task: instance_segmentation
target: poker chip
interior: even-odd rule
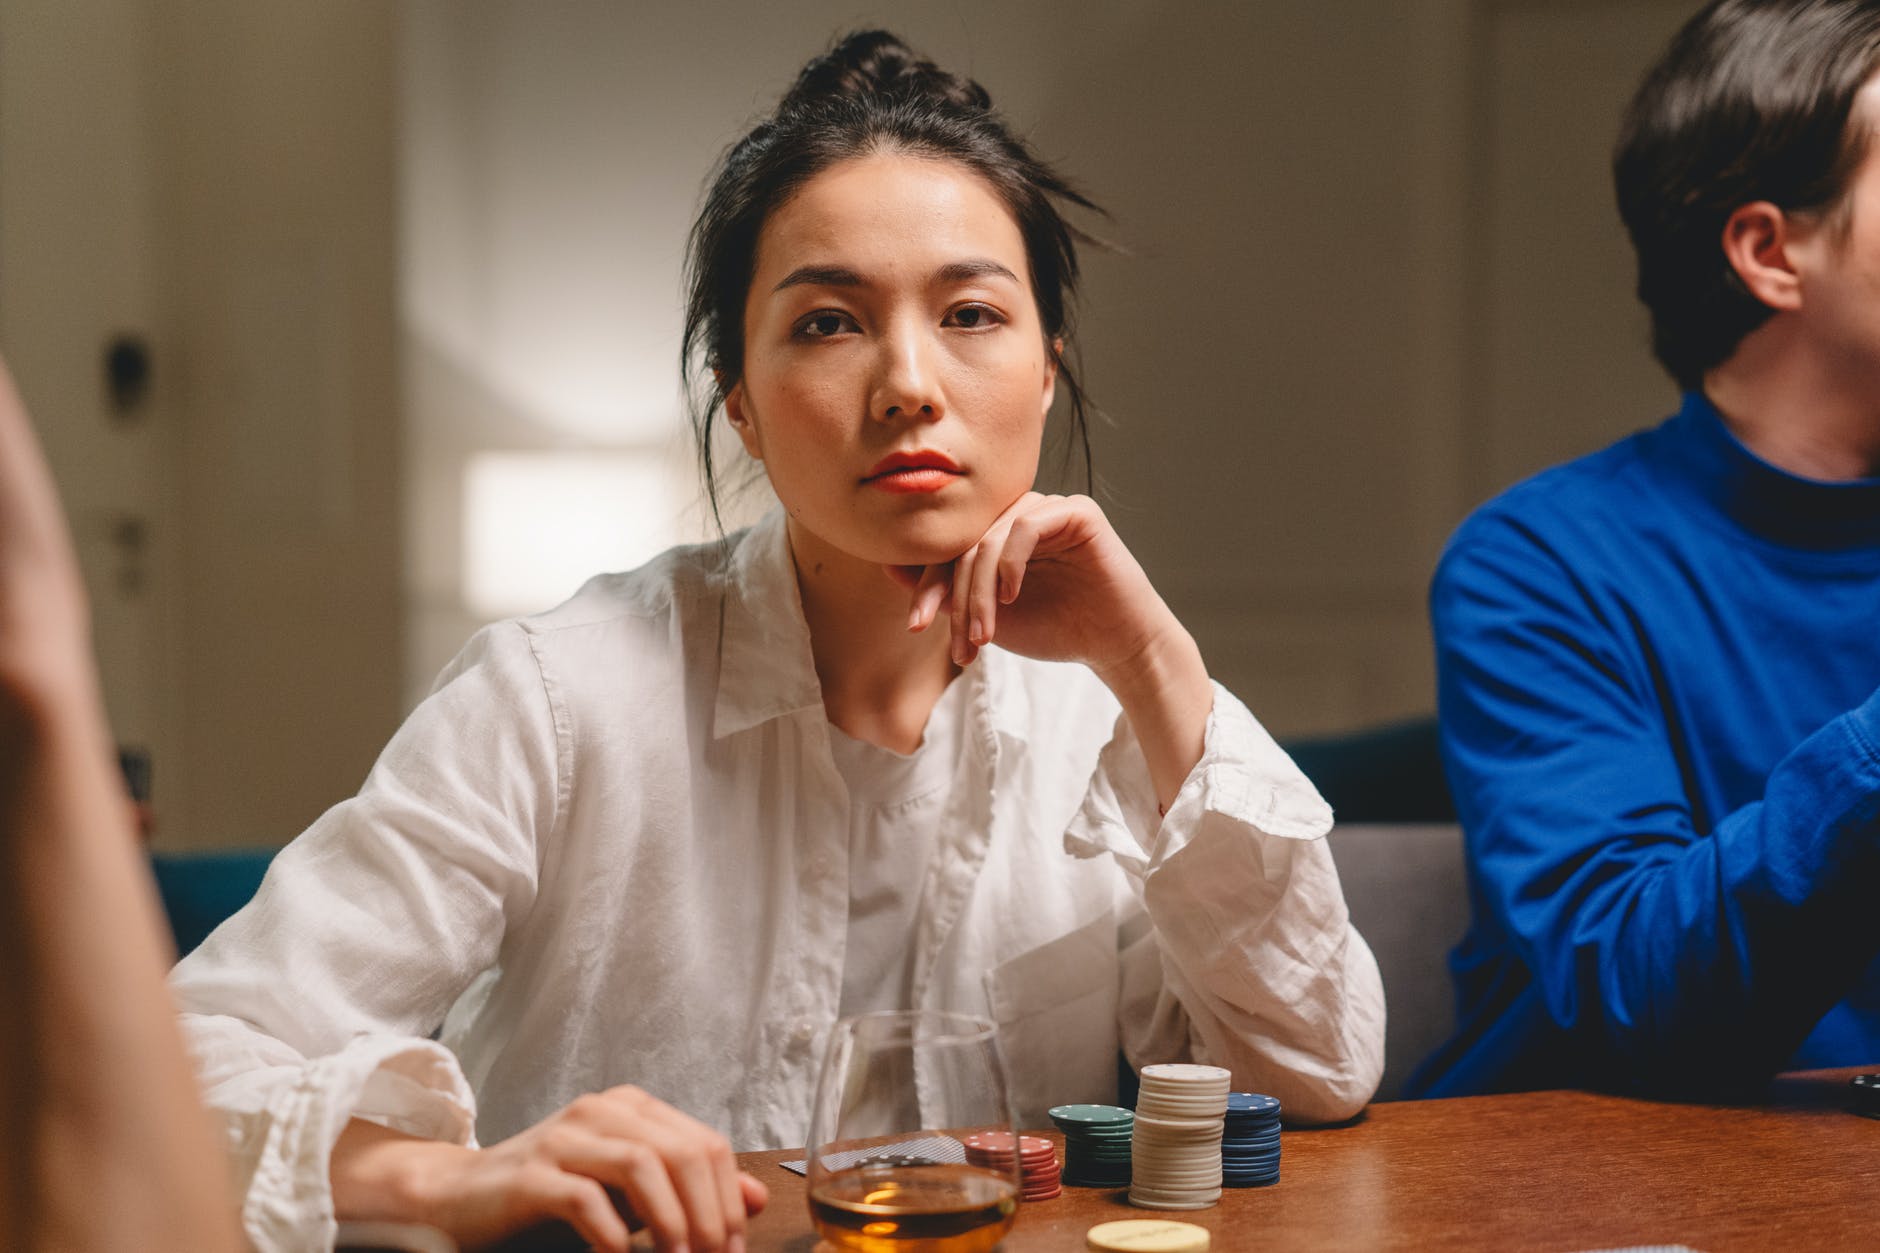
[[[1067,1104],[1051,1108],[1047,1113],[1062,1130],[1067,1123],[1080,1127],[1093,1129],[1120,1125],[1126,1128],[1133,1121],[1134,1115],[1131,1110],[1113,1105],[1081,1104]]]
[[[1165,1195],[1147,1192],[1140,1194],[1132,1187],[1129,1200],[1132,1204],[1142,1208],[1151,1208],[1178,1211],[1189,1211],[1211,1208],[1217,1205],[1222,1194],[1222,1189],[1216,1188],[1209,1193],[1187,1193],[1179,1195]]]
[[[1146,1085],[1168,1082],[1181,1085],[1204,1086],[1218,1082],[1225,1094],[1227,1084],[1231,1081],[1231,1073],[1223,1068],[1199,1064],[1165,1063],[1151,1065],[1143,1068],[1140,1078],[1142,1083]]]
[[[1270,1117],[1277,1119],[1281,1111],[1281,1106],[1277,1098],[1263,1094],[1229,1092],[1226,1110],[1229,1117]]]
[[[1129,1201],[1140,1207],[1177,1210],[1205,1208],[1218,1202],[1223,1182],[1223,1132],[1232,1074],[1224,1069],[1205,1065],[1169,1064],[1142,1068],[1131,1144],[1132,1160]]]
[[[968,1164],[1009,1176],[1015,1174],[1019,1177],[1021,1201],[1044,1201],[1062,1194],[1056,1147],[1048,1139],[1032,1136],[1015,1136],[1006,1132],[983,1132],[961,1137]]]
[[[1229,1093],[1224,1117],[1221,1144],[1222,1168],[1221,1183],[1226,1187],[1254,1187],[1271,1185],[1279,1180],[1281,1154],[1280,1101],[1266,1094]]]
[[[1071,1187],[1116,1188],[1128,1185],[1131,1177],[1132,1141],[1135,1114],[1130,1110],[1111,1105],[1069,1104],[1051,1108],[1048,1113],[1064,1136],[1064,1165],[1060,1182]]]
[[[1160,1220],[1138,1220],[1109,1221],[1092,1228],[1086,1234],[1086,1247],[1094,1253],[1207,1253],[1212,1239],[1207,1229],[1188,1223]]]
[[[1851,1111],[1867,1117],[1880,1119],[1880,1074],[1865,1073],[1855,1075],[1849,1082],[1851,1097],[1849,1107]]]

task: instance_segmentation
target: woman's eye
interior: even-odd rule
[[[992,307],[981,304],[968,304],[953,310],[948,314],[946,324],[969,330],[986,329],[1002,322],[1003,318]]]
[[[811,314],[798,322],[795,329],[797,335],[810,338],[826,338],[858,329],[854,319],[843,313],[831,310],[823,310]]]

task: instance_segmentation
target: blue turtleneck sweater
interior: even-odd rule
[[[1801,479],[1763,462],[1739,443],[1700,394],[1663,425],[1518,485],[1468,518],[1446,550],[1431,591],[1445,763],[1466,834],[1474,922],[1450,961],[1458,988],[1459,1033],[1411,1081],[1416,1096],[1554,1086],[1592,1086],[1677,1095],[1743,1091],[1780,1069],[1880,1063],[1880,479],[1831,484]]]

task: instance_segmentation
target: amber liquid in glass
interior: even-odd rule
[[[1011,1227],[1016,1213],[1017,1195],[1013,1181],[972,1166],[950,1164],[893,1168],[853,1168],[825,1176],[808,1194],[812,1216],[818,1232],[834,1247],[854,1253],[983,1253],[994,1248]]]

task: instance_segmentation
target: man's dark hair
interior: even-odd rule
[[[1651,313],[1654,354],[1682,388],[1696,391],[1708,371],[1728,360],[1742,340],[1773,313],[1743,283],[1721,248],[1724,228],[1733,211],[1746,204],[1766,200],[1789,214],[1834,214],[1867,148],[1867,126],[1849,124],[1856,96],[1880,66],[1880,0],[1715,0],[1686,23],[1646,77],[1625,116],[1613,162],[1618,204],[1638,257],[1637,295]]]
[[[754,274],[758,239],[767,217],[816,175],[842,160],[887,151],[954,161],[985,179],[1012,213],[1027,249],[1031,283],[1047,345],[1069,399],[1073,439],[1082,452],[1086,484],[1091,472],[1085,396],[1057,343],[1071,339],[1071,310],[1079,273],[1076,244],[1089,238],[1065,219],[1059,205],[1096,207],[1010,132],[980,85],[924,60],[885,30],[854,32],[806,65],[775,111],[727,150],[716,171],[689,239],[682,369],[701,474],[716,519],[718,498],[710,428],[713,417],[742,375],[745,300]]]

